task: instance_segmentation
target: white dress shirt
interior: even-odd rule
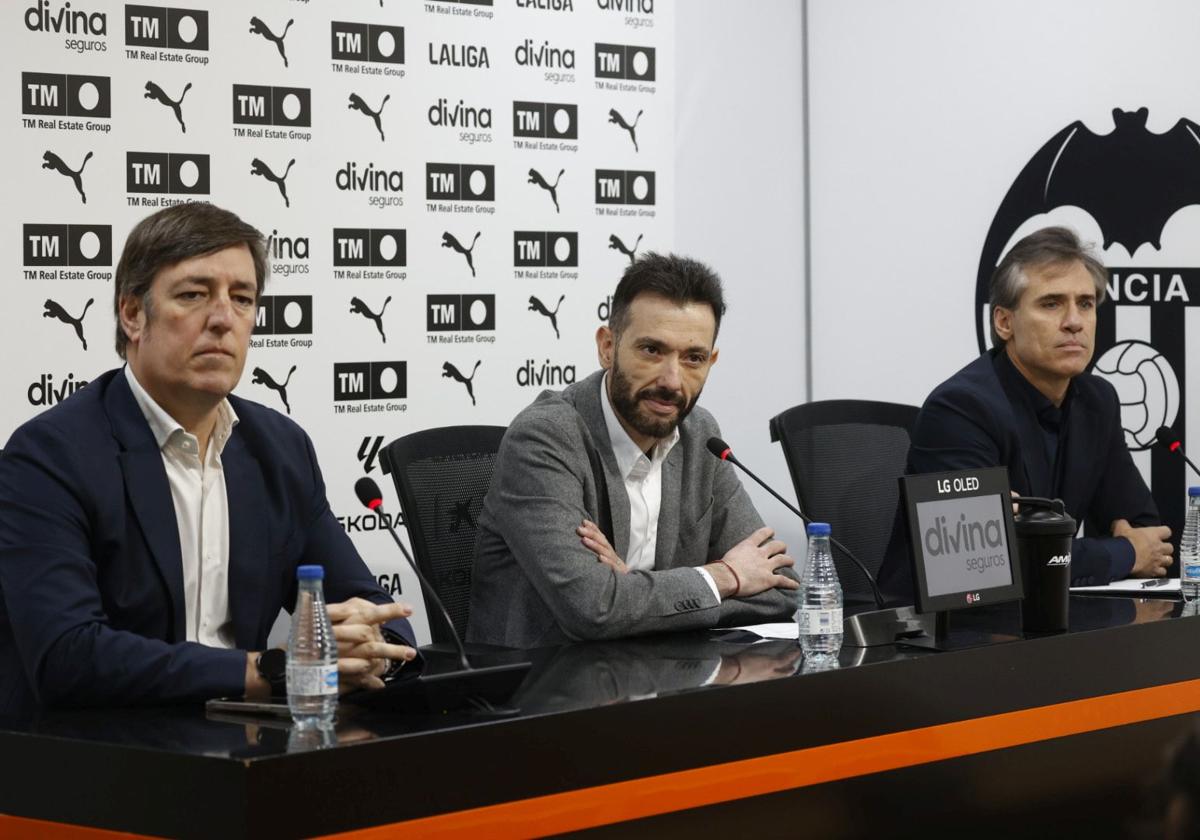
[[[655,444],[649,458],[630,437],[618,419],[611,405],[608,394],[609,373],[601,379],[601,405],[614,454],[630,503],[630,537],[627,555],[623,560],[630,570],[647,571],[654,569],[657,544],[657,532],[662,500],[662,466],[672,448],[678,443],[680,434],[678,428],[673,429],[673,435]],[[718,588],[707,570],[697,567],[696,570],[706,582],[720,603],[721,599]]]
[[[180,541],[184,589],[186,639],[213,647],[234,648],[233,630],[228,597],[229,536],[229,511],[221,454],[238,419],[227,399],[221,401],[204,462],[200,460],[198,439],[187,431],[149,396],[126,365],[125,374],[135,399],[160,449],[173,501]]]

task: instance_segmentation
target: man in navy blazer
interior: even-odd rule
[[[924,402],[914,431],[906,471],[911,474],[997,466],[1007,466],[1011,488],[1019,494],[1063,499],[1068,514],[1100,535],[1076,539],[1072,547],[1071,574],[1072,585],[1097,585],[1128,576],[1163,577],[1173,560],[1169,529],[1161,525],[1156,505],[1125,444],[1117,393],[1107,381],[1084,372],[1093,356],[1097,306],[1104,300],[1108,273],[1068,228],[1054,227],[1038,231],[1018,241],[997,268],[991,280],[992,339],[994,347],[936,388]],[[898,523],[880,574],[880,584],[893,600],[912,602],[911,563],[902,523]]]
[[[98,705],[190,701],[228,695],[264,698],[279,688],[280,667],[263,665],[268,633],[281,607],[293,607],[298,564],[322,564],[326,597],[339,645],[341,687],[376,688],[414,654],[408,607],[395,602],[378,586],[331,512],[311,442],[299,426],[278,412],[229,395],[241,375],[267,268],[262,234],[227,211],[198,202],[169,208],[140,221],[129,236],[116,275],[117,350],[128,362],[22,426],[9,439],[0,461],[0,713],[14,716],[44,705]]]

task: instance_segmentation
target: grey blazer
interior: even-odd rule
[[[788,619],[796,609],[793,594],[776,589],[748,598],[717,600],[705,579],[692,568],[714,561],[763,524],[732,468],[705,449],[708,438],[721,432],[709,412],[697,406],[680,426],[680,439],[663,464],[663,485],[654,570],[619,573],[601,563],[581,544],[575,530],[585,517],[600,524],[601,504],[590,458],[597,455],[603,467],[616,553],[624,558],[629,546],[629,500],[616,464],[600,403],[600,371],[560,392],[545,391],[513,420],[500,446],[493,479],[479,518],[467,639],[475,642],[517,647],[539,647],[574,640],[619,638],[639,634]]]

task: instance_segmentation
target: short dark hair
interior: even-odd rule
[[[695,303],[709,304],[715,316],[714,342],[726,308],[720,279],[710,267],[698,261],[672,254],[664,255],[653,252],[647,252],[626,268],[612,299],[609,324],[614,334],[619,336],[628,323],[630,303],[640,294],[656,294],[678,304]]]
[[[1080,262],[1092,277],[1095,287],[1097,305],[1105,300],[1108,278],[1107,269],[1093,253],[1090,245],[1085,245],[1072,229],[1057,226],[1039,229],[1018,241],[1001,261],[991,276],[989,287],[989,320],[993,347],[1002,347],[1005,343],[996,333],[992,314],[996,308],[1015,309],[1028,283],[1027,270]]]
[[[121,300],[131,296],[140,298],[149,317],[150,291],[155,276],[162,270],[190,258],[207,255],[242,243],[249,248],[254,265],[257,284],[255,293],[256,299],[263,292],[269,271],[265,240],[260,231],[240,219],[236,214],[206,202],[192,202],[172,206],[158,211],[139,221],[128,235],[115,273],[113,306],[116,319],[115,350],[122,359],[126,358],[128,340],[120,321]]]

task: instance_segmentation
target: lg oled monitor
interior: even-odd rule
[[[1007,470],[1002,467],[907,476],[900,479],[912,550],[917,609],[922,613],[971,608],[1005,601],[1018,600],[1024,597]]]

